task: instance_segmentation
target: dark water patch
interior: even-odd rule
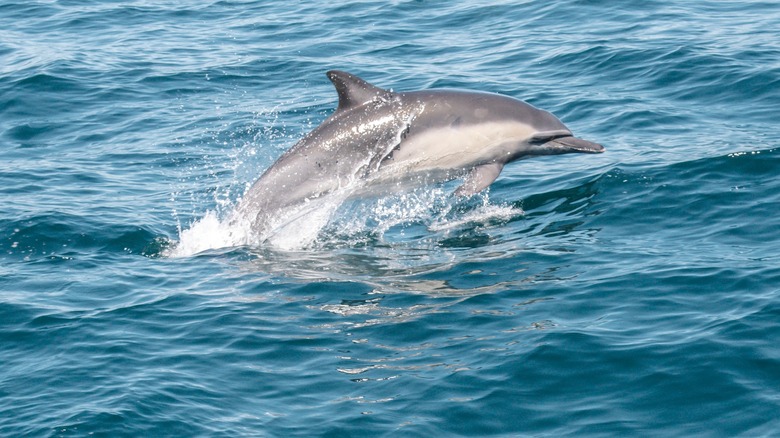
[[[522,206],[526,213],[526,218],[532,218],[539,214],[559,213],[579,216],[583,209],[586,208],[593,198],[599,195],[598,178],[594,180],[570,187],[539,194],[531,195],[523,199]]]
[[[13,142],[21,142],[24,144],[29,144],[27,142],[47,133],[51,132],[51,126],[45,125],[41,125],[33,126],[27,123],[21,125],[15,126],[6,130],[3,135],[8,137]]]
[[[22,325],[33,319],[35,315],[40,314],[43,310],[34,308],[30,306],[13,303],[9,300],[0,304],[0,319],[4,327],[4,336],[16,336],[15,331]],[[4,289],[10,294],[11,290],[9,287],[8,289]],[[12,344],[4,344],[8,346]]]
[[[95,246],[95,239],[79,232],[73,225],[81,220],[77,217],[55,214],[26,218],[14,223],[7,223],[4,227],[7,238],[3,239],[3,253],[12,256],[27,259],[51,256],[60,253],[71,254],[69,246],[74,245],[80,248],[90,248]]]
[[[21,79],[15,82],[15,86],[33,90],[38,93],[47,93],[45,92],[55,93],[66,92],[74,94],[87,90],[82,83],[74,78],[69,78],[42,73],[38,73]]]
[[[113,253],[148,254],[154,255],[155,239],[159,234],[141,227],[123,226],[108,227],[94,220],[62,213],[51,213],[18,220],[4,225],[5,234],[0,251],[7,256],[27,260],[37,260],[66,261],[74,258],[78,258],[95,251]]]
[[[45,17],[55,15],[60,9],[51,5],[47,4],[23,2],[12,2],[4,2],[0,7],[0,17],[2,17],[10,22],[22,23],[31,17]]]

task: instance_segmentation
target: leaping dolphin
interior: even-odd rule
[[[349,73],[333,70],[326,73],[338,92],[338,106],[335,112],[281,156],[248,190],[236,210],[259,233],[265,232],[270,222],[286,210],[344,188],[360,185],[392,192],[411,185],[437,183],[465,177],[465,182],[454,192],[461,196],[472,195],[488,187],[498,176],[506,163],[529,157],[577,152],[600,153],[605,150],[601,145],[574,137],[569,129],[552,114],[510,97],[486,92],[446,90],[428,90],[408,92],[395,92],[377,87]]]

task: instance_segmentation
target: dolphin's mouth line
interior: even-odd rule
[[[572,137],[573,135],[571,131],[565,130],[557,130],[555,131],[551,131],[539,132],[534,135],[529,141],[529,143],[537,145],[541,145],[562,137]]]
[[[606,150],[602,145],[575,137],[569,134],[570,135],[558,136],[544,142],[545,147],[549,147],[568,151],[586,153],[602,153]]]

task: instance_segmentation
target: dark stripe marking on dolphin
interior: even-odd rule
[[[395,92],[377,87],[349,73],[333,70],[326,73],[338,92],[339,103],[335,112],[281,156],[247,191],[237,210],[259,234],[265,231],[269,221],[285,210],[361,181],[361,186],[392,192],[408,186],[448,181],[465,176],[465,181],[456,191],[457,195],[467,196],[481,191],[493,182],[507,163],[532,156],[572,153],[600,153],[605,150],[601,145],[574,137],[569,129],[552,114],[510,97],[486,92],[447,90],[428,90],[409,92]]]

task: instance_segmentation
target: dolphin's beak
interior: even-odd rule
[[[548,142],[546,145],[556,148],[564,149],[571,152],[592,153],[601,153],[605,151],[605,149],[602,145],[571,136],[565,136],[556,138]]]

